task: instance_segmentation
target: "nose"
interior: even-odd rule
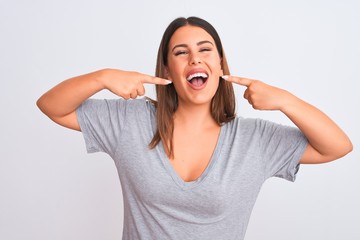
[[[202,62],[200,57],[199,56],[195,54],[191,54],[190,60],[189,64],[190,62],[190,65],[196,65],[201,63]]]

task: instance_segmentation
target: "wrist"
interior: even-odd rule
[[[283,90],[283,96],[279,110],[285,114],[291,111],[293,110],[291,109],[297,108],[297,106],[301,100],[294,95],[289,92],[285,90]]]
[[[105,69],[99,70],[95,72],[94,82],[95,82],[100,90],[108,89],[108,81],[113,78],[110,76],[114,74],[113,73],[114,69],[111,69],[107,68]]]

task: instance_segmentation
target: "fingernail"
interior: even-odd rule
[[[172,83],[173,82],[169,80],[165,80],[165,81],[167,85]]]
[[[224,79],[224,80],[228,80],[229,78],[229,76],[228,75],[224,75],[220,77]]]

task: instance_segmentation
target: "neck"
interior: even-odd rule
[[[198,105],[188,105],[184,106],[184,104],[179,104],[178,108],[175,113],[174,116],[174,121],[175,125],[180,124],[185,127],[186,126],[187,126],[191,129],[202,129],[216,126],[218,125],[213,118],[210,111],[210,104]]]

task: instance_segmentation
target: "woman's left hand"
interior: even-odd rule
[[[254,109],[263,110],[279,110],[283,113],[299,128],[309,141],[309,145],[301,158],[300,163],[311,163],[311,164],[328,162],[339,158],[349,153],[352,149],[352,144],[347,136],[331,119],[318,109],[285,90],[268,85],[260,81],[251,79],[232,76],[222,76],[222,78],[228,81],[233,82],[246,87],[247,88],[244,93],[244,98],[247,99]]]
[[[262,81],[245,78],[233,76],[226,75],[221,77],[227,81],[232,82],[246,87],[247,88],[244,93],[244,98],[251,104],[254,109],[261,110],[280,110],[288,103],[291,98],[291,94],[285,90],[266,84]]]

